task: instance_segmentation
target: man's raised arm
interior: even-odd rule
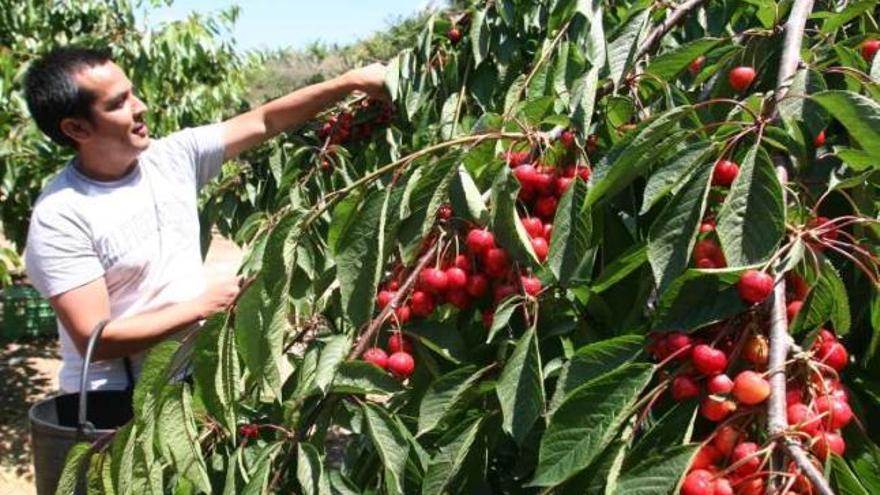
[[[379,63],[352,70],[333,79],[305,87],[267,103],[255,109],[232,118],[223,123],[223,138],[225,146],[224,159],[229,159],[269,139],[286,130],[300,126],[312,118],[320,111],[354,91],[362,91],[373,97],[381,97],[385,96],[384,85],[385,66]]]

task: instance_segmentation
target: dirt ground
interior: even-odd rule
[[[30,453],[27,413],[31,404],[50,395],[57,390],[57,372],[60,366],[57,339],[47,338],[28,342],[0,344],[0,412],[0,495],[30,495],[35,493]],[[235,274],[241,261],[242,252],[235,244],[216,235],[213,240],[205,262],[208,279]]]

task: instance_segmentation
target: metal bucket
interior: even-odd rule
[[[68,452],[76,442],[93,442],[112,433],[132,419],[132,391],[87,391],[88,371],[95,345],[108,321],[102,321],[93,329],[87,348],[80,380],[80,393],[65,394],[43,400],[33,405],[29,412],[30,433],[37,491],[38,495],[54,495]],[[80,486],[76,493],[84,492],[84,484]]]

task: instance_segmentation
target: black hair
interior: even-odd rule
[[[28,70],[24,81],[26,101],[30,112],[41,131],[57,143],[65,146],[76,147],[76,142],[63,133],[60,127],[61,121],[65,118],[83,118],[91,120],[91,106],[96,96],[91,92],[79,87],[74,78],[76,72],[85,68],[101,65],[111,60],[109,50],[71,46],[53,50],[34,62]]]

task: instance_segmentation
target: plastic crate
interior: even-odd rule
[[[48,301],[41,296],[33,287],[23,284],[16,284],[6,288],[3,292],[2,300],[3,304],[3,330],[0,334],[0,340],[7,341],[34,338],[41,336],[54,336],[57,331],[56,317],[54,311]]]

